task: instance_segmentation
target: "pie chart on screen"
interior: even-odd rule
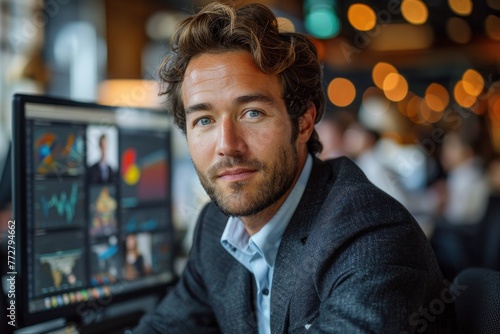
[[[138,183],[139,179],[140,179],[141,173],[140,169],[137,165],[137,154],[136,149],[130,148],[125,150],[122,156],[122,174],[124,182],[128,185],[132,186]]]

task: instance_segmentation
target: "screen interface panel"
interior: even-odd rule
[[[21,172],[25,180],[23,192],[24,227],[26,256],[24,265],[28,304],[27,309],[30,314],[69,307],[85,301],[112,297],[167,283],[172,279],[172,256],[173,230],[171,221],[169,120],[165,114],[143,110],[90,107],[28,102],[24,109],[24,144],[25,170]]]

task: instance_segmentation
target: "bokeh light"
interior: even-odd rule
[[[351,5],[348,9],[347,13],[347,17],[350,24],[356,29],[360,31],[367,31],[372,29],[375,27],[377,19],[374,11],[369,5],[356,3]]]
[[[408,101],[407,106],[407,115],[411,121],[417,124],[420,124],[425,123],[425,119],[422,116],[421,110],[422,98],[419,98],[421,97],[415,95]]]
[[[401,74],[397,73],[390,73],[385,77],[383,84],[383,90],[386,97],[390,100],[395,102],[400,101],[407,95],[408,91],[408,84],[405,78]]]
[[[333,9],[327,6],[313,6],[310,10],[310,12],[306,14],[304,22],[305,26],[309,33],[314,36],[318,38],[331,38],[335,36],[339,33],[340,29],[340,21]]]
[[[473,106],[476,101],[476,97],[468,93],[467,92],[464,87],[462,79],[456,83],[456,84],[454,88],[453,95],[456,102],[461,106],[465,108],[469,108]]]
[[[430,123],[435,123],[442,119],[444,113],[437,111],[432,110],[427,103],[426,99],[424,98],[425,99],[421,99],[420,108],[421,117],[423,121]]]
[[[472,69],[469,69],[464,73],[462,78],[463,86],[464,90],[469,94],[476,97],[483,91],[484,87],[484,80],[480,73]]]
[[[394,73],[398,73],[397,69],[392,65],[388,63],[384,62],[379,62],[373,67],[372,74],[372,78],[374,83],[378,88],[383,89],[383,87],[384,81],[388,74]]]
[[[324,41],[322,40],[311,37],[308,39],[313,43],[316,48],[318,55],[318,59],[321,61],[325,60],[326,54],[326,50]]]
[[[436,83],[432,83],[427,87],[424,98],[427,106],[432,110],[437,112],[441,112],[445,110],[449,103],[449,96],[448,92],[445,87],[441,85]]]
[[[404,0],[401,4],[401,12],[404,18],[410,23],[417,25],[423,24],[427,21],[428,17],[428,11],[427,7],[423,1],[417,0]]]
[[[489,113],[491,120],[496,122],[500,122],[500,94],[496,94],[492,96],[488,99],[489,105]]]
[[[486,2],[490,8],[497,10],[500,10],[500,0],[486,0]]]
[[[278,27],[280,32],[295,32],[295,26],[291,20],[287,18],[283,17],[278,17],[277,19]]]
[[[469,24],[464,19],[456,17],[451,17],[453,18],[448,19],[446,25],[446,29],[448,36],[453,42],[461,44],[466,44],[471,40],[472,36],[472,32]]]
[[[472,1],[468,0],[448,0],[448,3],[450,8],[455,14],[459,15],[466,16],[471,14],[473,9],[473,5]]]
[[[353,101],[356,95],[356,90],[353,83],[349,80],[344,78],[335,78],[329,83],[327,90],[327,94],[331,102],[335,105],[340,107],[344,107],[350,105]]]
[[[485,23],[485,29],[486,33],[490,38],[495,40],[500,41],[500,18],[494,15],[490,15],[486,18]]]
[[[400,101],[397,102],[397,107],[400,113],[403,115],[408,117],[408,104],[409,102],[416,94],[410,91],[409,91],[405,98]]]

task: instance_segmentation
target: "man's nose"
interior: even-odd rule
[[[227,118],[221,121],[219,125],[217,151],[218,155],[223,156],[231,156],[243,153],[246,147],[244,136],[244,132],[240,125],[234,120]]]

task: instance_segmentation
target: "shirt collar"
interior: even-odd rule
[[[312,168],[312,156],[309,154],[299,177],[292,190],[282,205],[268,223],[267,223],[256,233],[251,238],[247,233],[241,220],[237,217],[230,216],[227,223],[221,238],[221,244],[226,248],[227,244],[247,254],[257,252],[263,256],[270,267],[274,266],[275,261],[281,239],[284,232],[303,194]]]

